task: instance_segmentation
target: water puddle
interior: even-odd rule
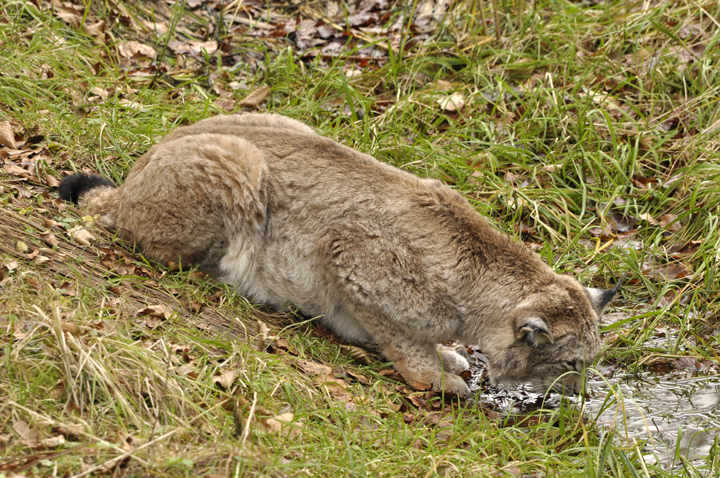
[[[695,376],[675,373],[664,375],[645,373],[640,375],[623,377],[606,382],[596,375],[589,378],[588,385],[594,396],[585,403],[588,417],[595,419],[600,426],[615,429],[620,437],[630,442],[634,439],[639,442],[646,441],[644,452],[646,461],[672,464],[675,460],[676,453],[691,461],[707,457],[720,429],[720,376]]]
[[[675,360],[675,367],[685,364],[694,366],[666,373],[648,372],[632,375],[626,374],[612,366],[600,367],[599,373],[589,373],[587,381],[588,395],[585,403],[586,417],[604,428],[616,430],[618,440],[633,445],[633,440],[640,444],[645,443],[643,453],[646,463],[659,463],[667,467],[678,465],[675,453],[693,462],[698,462],[708,456],[713,444],[720,434],[720,378],[715,367],[709,368],[693,359],[681,358]],[[541,408],[556,408],[564,397],[551,392],[546,396],[533,392],[529,385],[520,385],[512,388],[496,387],[489,383],[483,355],[470,349],[471,354],[477,359],[472,367],[473,376],[470,382],[471,390],[483,390],[477,397],[484,406],[502,415],[522,415]],[[564,398],[576,404],[578,399],[574,397]]]

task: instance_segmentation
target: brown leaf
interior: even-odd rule
[[[145,326],[152,330],[156,328],[162,324],[162,319],[155,317],[149,316],[144,319],[143,324],[144,322]]]
[[[227,99],[219,98],[215,100],[214,99],[214,104],[223,109],[227,111],[231,111],[235,109],[235,105],[236,103],[234,99]]]
[[[48,257],[43,255],[39,255],[35,260],[35,264],[40,265],[51,261],[52,260]]]
[[[212,382],[216,385],[224,389],[229,389],[234,382],[238,374],[238,372],[234,370],[230,370],[219,374],[212,376]]]
[[[318,387],[325,386],[330,394],[337,402],[348,403],[353,401],[353,397],[346,389],[348,383],[341,379],[339,379],[326,375],[317,376],[313,381],[313,386]]]
[[[13,423],[13,428],[20,437],[21,443],[28,447],[33,448],[38,448],[40,445],[38,432],[30,427],[24,420],[18,420]]]
[[[77,324],[70,322],[62,321],[60,322],[61,330],[64,332],[74,336],[78,336],[80,332],[80,330]]]
[[[44,223],[47,228],[51,228],[57,226],[62,226],[62,223],[60,223],[51,219],[45,218],[43,218]]]
[[[699,362],[695,359],[690,357],[680,357],[672,362],[672,368],[682,370],[686,369],[697,370]]]
[[[7,173],[14,176],[18,176],[24,179],[28,179],[31,175],[29,171],[25,169],[20,167],[13,163],[6,163],[3,167]]]
[[[239,102],[240,107],[255,107],[261,103],[270,93],[270,86],[264,85],[250,93],[247,97]]]
[[[343,349],[349,351],[349,352],[353,359],[362,364],[367,365],[371,364],[372,362],[370,355],[363,349],[355,346],[342,346]]]
[[[659,225],[666,229],[670,232],[675,233],[679,231],[682,227],[679,221],[676,221],[678,216],[673,214],[666,214],[661,216],[659,220]]]
[[[63,436],[67,439],[71,439],[76,440],[81,437],[84,430],[82,425],[78,424],[68,424],[66,425],[57,425],[52,427],[52,431],[59,434]]]
[[[308,374],[317,375],[333,375],[333,371],[331,367],[313,362],[303,360],[299,360],[295,363],[302,371]]]
[[[643,213],[638,216],[639,219],[645,221],[654,226],[658,226],[659,222],[652,217],[649,213]]]
[[[410,385],[414,388],[418,390],[427,390],[431,389],[431,385],[430,384],[426,384],[418,381],[411,381]]]
[[[51,231],[45,231],[47,232],[39,233],[39,236],[49,243],[53,245],[58,245],[59,243],[58,239],[55,236]]]
[[[30,284],[36,291],[40,292],[42,289],[42,285],[35,279],[31,277],[28,277],[25,279],[28,284]]]
[[[55,188],[59,186],[60,182],[53,176],[49,175],[45,177],[45,184],[46,184],[50,187]]]
[[[399,382],[403,382],[403,380],[402,376],[393,369],[384,369],[379,372],[380,374],[381,375],[391,379]]]
[[[139,316],[148,315],[151,317],[154,317],[164,319],[168,319],[172,314],[174,312],[165,305],[161,304],[151,305],[145,307],[138,310],[135,315]]]
[[[199,55],[204,51],[209,55],[211,55],[217,51],[218,45],[216,41],[212,40],[213,41],[202,42],[198,41],[182,42],[173,40],[168,43],[168,47],[174,52],[178,54],[184,54],[191,53],[189,54]]]
[[[107,29],[107,23],[103,20],[99,21],[89,25],[85,25],[85,31],[90,35],[96,37],[102,35],[104,38],[104,33]]]
[[[691,268],[686,263],[674,263],[666,266],[656,267],[645,267],[644,273],[648,276],[656,279],[665,280],[670,280],[679,279],[692,276],[693,272]]]
[[[346,373],[359,382],[364,385],[369,385],[370,381],[363,375],[355,373],[349,371]]]
[[[122,42],[117,49],[121,57],[126,58],[132,58],[137,59],[143,57],[155,59],[157,55],[154,48],[136,41]]]
[[[441,109],[445,111],[452,112],[460,111],[464,108],[465,104],[465,100],[463,95],[459,92],[455,92],[450,95],[437,99],[436,102],[440,105]]]
[[[276,341],[276,347],[285,351],[289,351],[290,347],[289,343],[286,339],[282,338],[278,338]]]
[[[94,87],[89,90],[88,94],[100,97],[102,100],[106,100],[108,98],[108,94],[107,90],[104,89],[99,87]]]
[[[287,412],[269,419],[263,421],[267,429],[272,432],[279,432],[290,423],[294,420],[294,414],[290,412]]]
[[[63,435],[58,435],[58,436],[46,438],[41,440],[40,443],[41,446],[47,448],[56,448],[65,444],[65,439]]]
[[[76,28],[80,28],[82,21],[82,12],[70,6],[65,6],[57,2],[53,2],[54,11],[55,15],[63,21]]]
[[[91,233],[81,226],[79,225],[68,230],[67,233],[70,237],[78,243],[85,246],[89,246],[95,238]]]

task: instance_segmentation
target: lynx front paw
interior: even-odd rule
[[[440,391],[444,391],[447,393],[452,393],[461,396],[465,396],[470,395],[470,389],[463,379],[457,375],[449,373],[437,374],[438,376],[432,382],[433,390]]]
[[[448,372],[442,373],[429,371],[425,371],[417,374],[402,374],[406,381],[417,388],[420,384],[431,385],[432,389],[436,391],[450,393],[461,396],[466,396],[470,394],[470,390],[466,383],[460,376]]]
[[[458,375],[467,370],[469,370],[469,363],[467,359],[458,353],[457,348],[453,346],[437,345],[437,349],[442,361],[443,369],[447,372]]]

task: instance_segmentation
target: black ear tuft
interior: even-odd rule
[[[98,175],[94,174],[79,173],[63,178],[58,188],[58,192],[61,199],[78,204],[79,199],[89,190],[100,187],[108,187],[115,188],[115,185],[110,181]]]
[[[601,315],[604,309],[614,298],[625,279],[625,276],[622,276],[614,287],[608,290],[591,288],[585,288],[586,292],[589,297],[592,304],[598,315]]]

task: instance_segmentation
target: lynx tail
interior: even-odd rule
[[[87,192],[96,188],[115,188],[116,186],[109,180],[95,174],[78,173],[73,175],[68,176],[62,179],[58,190],[60,198],[66,201],[70,201],[77,205],[80,198],[86,195]]]

